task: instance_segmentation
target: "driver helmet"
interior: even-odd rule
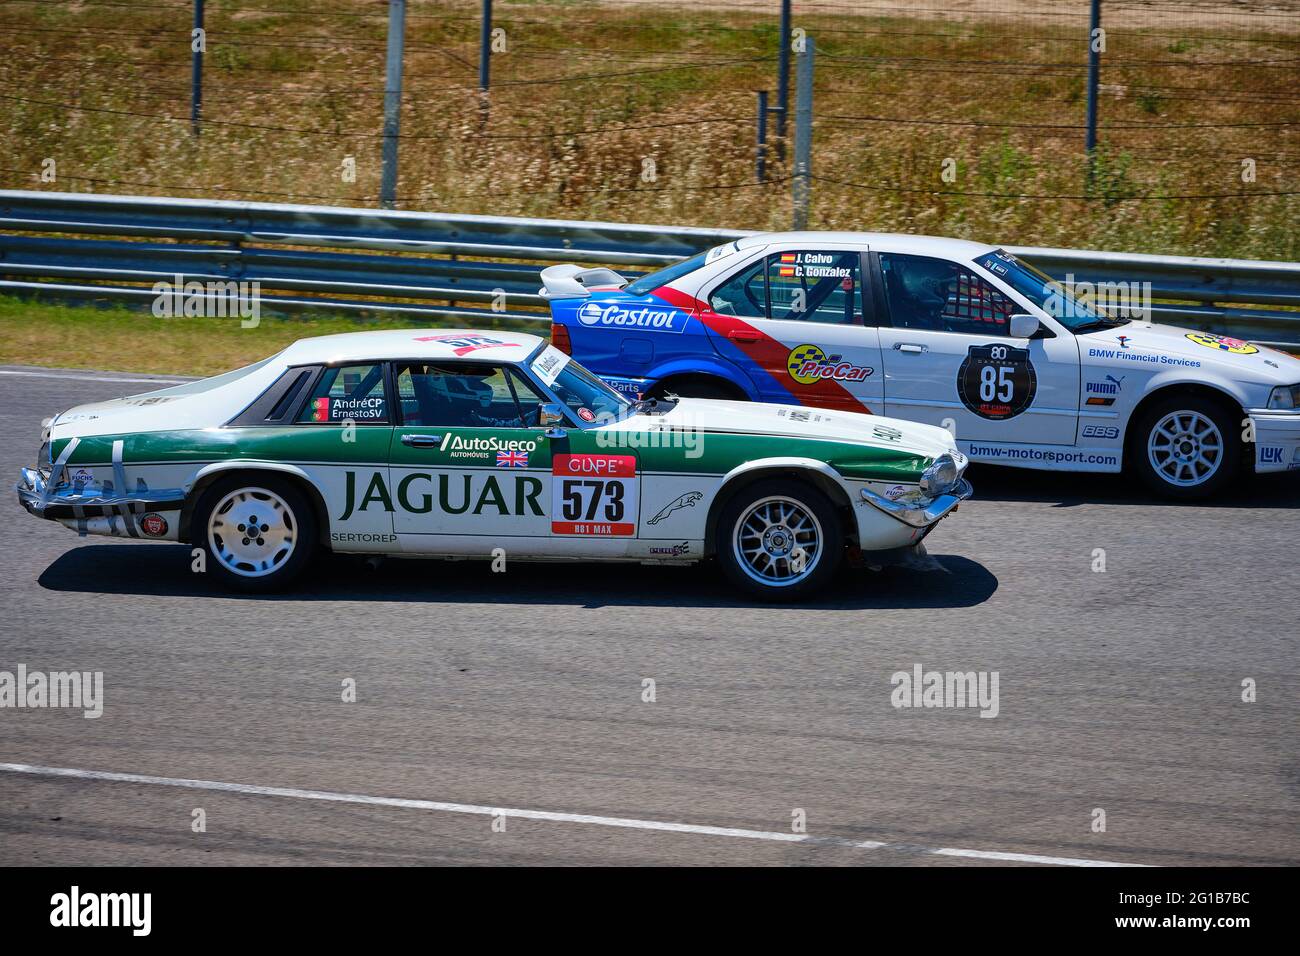
[[[947,302],[949,293],[948,285],[953,275],[953,269],[949,264],[941,261],[923,258],[914,258],[909,260],[903,260],[896,263],[904,289],[908,295],[918,300],[939,303]]]

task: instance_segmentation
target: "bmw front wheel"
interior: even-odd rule
[[[1239,470],[1242,448],[1240,429],[1226,408],[1211,400],[1197,396],[1172,396],[1154,404],[1146,411],[1132,436],[1130,451],[1136,468],[1148,486],[1165,497],[1188,500],[1206,497],[1228,484]]]

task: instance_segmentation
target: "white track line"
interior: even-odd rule
[[[130,383],[149,383],[171,385],[185,383],[194,380],[189,378],[156,378],[134,377],[117,377],[94,374],[62,373],[58,372],[15,370],[0,369],[0,375],[11,375],[29,377],[40,377],[105,382]]]
[[[224,782],[9,763],[0,763],[0,772],[171,787],[261,796],[392,807],[478,815],[503,815],[510,818],[654,831],[865,849],[888,848],[913,853],[1052,865],[1086,867],[1133,867],[1141,864],[952,848],[934,848],[791,833],[546,811],[506,808],[425,800],[253,785]]]

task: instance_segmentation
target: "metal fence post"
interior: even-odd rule
[[[767,138],[768,90],[757,90],[757,97],[755,170],[757,182],[762,183],[765,179],[765,173]]]
[[[204,0],[195,0],[194,7],[193,28],[196,33],[191,33],[192,59],[191,121],[193,134],[199,136],[202,102],[202,78],[203,50],[206,46],[206,39],[204,35],[202,42],[197,42],[204,28]]]
[[[1100,21],[1101,0],[1091,0],[1089,43],[1088,76],[1087,80],[1086,131],[1085,147],[1087,154],[1089,179],[1092,179],[1094,152],[1096,147],[1097,107],[1100,53],[1097,47]]]
[[[775,110],[777,117],[778,157],[783,160],[785,156],[784,140],[787,132],[787,120],[789,108],[789,78],[791,43],[791,0],[781,0],[779,35],[777,94],[778,105]]]
[[[389,20],[384,107],[384,133],[382,153],[382,170],[380,202],[384,208],[393,208],[396,198],[399,129],[400,125],[404,37],[406,0],[389,0]]]
[[[813,66],[815,45],[812,37],[806,37],[804,49],[798,53],[797,63],[794,172],[793,177],[793,230],[803,230],[807,228],[808,210],[810,196],[813,81]]]
[[[479,65],[479,86],[482,93],[487,93],[490,86],[490,69],[492,18],[492,0],[482,0],[481,7],[481,19]]]

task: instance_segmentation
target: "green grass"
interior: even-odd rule
[[[297,339],[328,334],[394,328],[463,327],[467,324],[429,317],[391,318],[367,318],[324,313],[304,313],[290,318],[262,316],[257,327],[243,328],[238,319],[202,318],[155,318],[151,313],[120,308],[40,302],[0,296],[0,363],[185,375],[209,375],[236,368],[272,355]],[[547,323],[500,322],[491,326],[547,334]],[[473,328],[489,327],[485,320],[475,319]]]

